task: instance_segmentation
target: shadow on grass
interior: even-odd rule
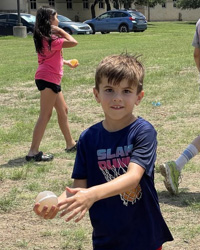
[[[26,161],[25,157],[22,157],[14,159],[8,161],[7,163],[3,164],[0,165],[0,168],[8,168],[21,167],[25,165],[30,164],[29,162]],[[33,162],[30,163],[35,164],[37,165],[37,163]]]
[[[192,192],[186,192],[186,189],[182,190],[184,191],[180,191],[180,192],[178,195],[174,196],[170,195],[167,191],[158,192],[159,202],[160,203],[166,204],[179,207],[196,207],[200,208],[200,192],[196,193]]]
[[[177,22],[177,24],[191,25],[196,25],[196,22]]]
[[[162,23],[167,23],[165,24],[174,23],[172,24],[176,23],[174,24],[187,25],[196,25],[196,22],[194,21],[185,21],[187,22],[183,21],[185,22],[179,21],[164,21],[166,22],[163,21]],[[154,23],[150,22],[150,24],[148,21],[148,27],[151,28],[155,28],[159,22],[152,22]]]

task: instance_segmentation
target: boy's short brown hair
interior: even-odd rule
[[[137,94],[141,92],[143,90],[144,68],[142,64],[138,60],[138,56],[133,56],[126,53],[118,55],[111,55],[104,58],[99,64],[96,70],[95,79],[95,87],[99,92],[99,86],[103,77],[107,78],[109,83],[114,85],[118,85],[123,79],[127,79],[128,83],[129,84],[133,86],[137,87]]]

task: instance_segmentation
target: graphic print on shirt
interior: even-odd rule
[[[130,145],[122,147],[118,147],[116,148],[116,152],[112,153],[110,148],[108,149],[101,149],[97,150],[98,165],[104,176],[107,182],[110,181],[127,172],[129,161],[130,163],[130,158],[129,154],[131,153],[133,148],[133,144]],[[120,197],[123,202],[123,204],[127,206],[129,202],[133,204],[142,197],[142,192],[140,184],[137,187],[121,194],[120,193]]]

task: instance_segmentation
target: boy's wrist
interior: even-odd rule
[[[93,202],[95,202],[99,200],[100,198],[98,195],[97,187],[95,186],[92,187],[88,189],[91,200],[93,200]]]

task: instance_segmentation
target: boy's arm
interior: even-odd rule
[[[146,170],[137,164],[135,163],[130,162],[132,163],[129,163],[128,169],[126,173],[116,178],[111,181],[101,185],[95,186],[91,188],[92,192],[94,192],[96,201],[102,199],[117,195],[125,192],[130,190],[131,189],[136,188],[139,184],[142,177],[145,171]]]
[[[47,212],[48,208],[49,207],[45,206],[44,207],[40,213],[38,209],[40,204],[38,203],[37,202],[34,206],[33,211],[39,216],[45,219],[52,219],[56,216],[59,211],[64,209],[65,207],[65,205],[64,205],[59,208],[55,206],[52,206],[48,213]],[[73,186],[71,187],[75,188],[79,188],[83,189],[87,187],[87,180],[85,179],[82,179],[78,180],[74,180]],[[60,203],[61,201],[63,204],[67,197],[69,197],[73,195],[74,194],[69,193],[65,190],[58,198],[58,202]]]
[[[67,217],[66,221],[68,221],[75,217],[76,217],[75,221],[78,222],[83,218],[85,214],[96,201],[123,193],[130,190],[130,189],[135,188],[139,185],[141,179],[145,171],[145,169],[135,163],[129,163],[128,170],[126,173],[114,179],[109,182],[86,189],[82,189],[78,188],[73,189],[67,188],[67,191],[74,195],[73,196],[65,199],[64,203],[59,202],[59,206],[63,207],[63,204],[68,204],[65,209],[60,215],[63,216],[71,212],[71,214]]]

